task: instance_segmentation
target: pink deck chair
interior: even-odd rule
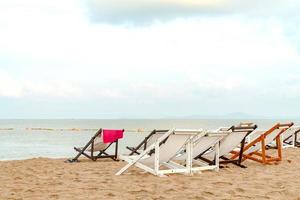
[[[78,158],[82,155],[83,155],[90,159],[94,161],[101,158],[110,158],[116,161],[118,161],[118,140],[122,138],[123,138],[124,129],[122,130],[99,129],[95,134],[84,147],[80,148],[76,147],[73,148],[79,153],[72,159],[68,159],[67,162],[79,162]],[[115,149],[114,154],[110,154],[106,152],[114,143]],[[94,154],[97,153],[96,155]]]

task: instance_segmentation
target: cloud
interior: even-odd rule
[[[21,67],[15,73],[20,74],[28,80],[19,78],[14,82],[21,90],[19,95],[60,98],[82,98],[115,99],[120,98],[132,101],[139,98],[154,101],[158,99],[170,99],[185,96],[192,98],[198,97],[192,94],[195,90],[200,93],[210,95],[229,93],[232,95],[244,89],[250,90],[258,85],[264,85],[267,80],[262,76],[277,68],[279,72],[266,76],[272,81],[280,77],[272,77],[284,70],[294,70],[300,63],[299,54],[285,36],[281,24],[273,20],[246,20],[234,17],[218,18],[207,18],[195,19],[177,20],[163,24],[139,27],[134,29],[126,27],[109,25],[101,25],[70,27],[58,34],[54,30],[61,27],[50,26],[43,29],[22,30],[14,28],[6,31],[4,39],[0,40],[0,50],[11,57],[14,63],[19,60],[18,66],[31,66],[27,67]],[[18,37],[12,33],[23,32]],[[41,36],[44,35],[49,35],[48,40]]]
[[[154,23],[158,23],[180,19],[193,18],[219,17],[220,18],[234,16],[240,18],[244,18],[246,23],[247,19],[260,21],[261,20],[272,20],[283,24],[284,28],[284,32],[288,38],[297,48],[300,52],[300,32],[298,28],[300,21],[300,2],[297,0],[245,0],[242,1],[238,0],[167,0],[114,0],[106,1],[88,0],[86,5],[89,18],[92,23],[100,24],[102,23],[134,26],[147,25]]]
[[[4,71],[0,70],[0,98],[1,96],[8,97],[21,97],[23,93],[22,88],[17,81],[14,80],[9,74]]]
[[[127,113],[138,112],[157,114],[159,110],[172,115],[179,111],[184,114],[188,112],[192,114],[203,112],[209,113],[233,109],[240,109],[235,111],[251,111],[256,109],[273,114],[272,107],[282,107],[282,102],[288,102],[290,108],[299,103],[299,75],[300,56],[296,49],[299,43],[297,39],[299,31],[295,25],[295,19],[287,20],[292,16],[286,13],[291,1],[287,5],[278,0],[271,5],[270,1],[244,1],[243,5],[237,1],[165,1],[161,5],[159,0],[149,1],[94,1],[95,5],[92,18],[95,23],[90,23],[78,8],[69,9],[65,1],[55,2],[58,7],[62,4],[63,9],[51,9],[46,12],[40,12],[37,8],[45,6],[39,1],[30,0],[31,4],[24,10],[15,5],[3,9],[0,3],[0,97],[14,97],[19,102],[41,100],[46,103],[59,102],[58,108],[67,107],[72,111],[72,106],[67,103],[74,101],[74,107],[82,112],[76,103],[80,102],[90,107],[92,112],[105,110],[105,112],[118,114],[119,109],[124,109]],[[142,26],[122,26],[126,23],[147,23]],[[293,72],[294,76],[286,76],[287,72]],[[296,17],[295,8],[290,8]],[[283,9],[278,9],[279,4]]]
[[[63,81],[40,81],[40,82],[28,80],[18,80],[11,77],[6,71],[0,70],[0,97],[11,97],[15,98],[30,97],[36,97],[67,98],[79,98],[82,96],[82,92],[79,86],[77,86],[71,82]]]
[[[226,0],[200,0],[202,1],[192,0],[185,1],[179,0],[150,0],[152,1],[144,0],[108,0],[101,1],[93,0],[89,0],[87,5],[89,9],[91,20],[95,22],[122,23],[146,23],[150,21],[157,20],[163,20],[175,18],[179,16],[193,16],[200,12],[206,12],[213,11],[216,9],[221,9],[225,4]]]
[[[60,80],[62,81],[47,81],[39,82],[27,81],[23,83],[23,95],[26,97],[43,97],[50,98],[48,97],[55,98],[66,98],[70,99],[74,98],[79,99],[83,96],[83,93],[80,86],[78,86],[71,82]]]
[[[240,15],[262,17],[260,16],[269,17],[282,17],[299,16],[300,3],[296,0],[242,0],[244,1],[236,0],[154,0],[150,1],[146,0],[114,0],[106,1],[88,0],[87,6],[89,10],[89,14],[91,21],[95,22],[110,23],[139,24],[150,23],[154,21],[159,21],[172,20],[178,18],[205,16],[236,15]]]

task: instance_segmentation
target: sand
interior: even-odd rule
[[[143,172],[137,168],[133,168],[124,175],[118,176],[113,175],[126,163],[122,162],[114,162],[110,160],[102,160],[95,162],[84,160],[79,163],[63,163],[64,159],[53,159],[41,158],[18,161],[4,161],[0,162],[0,199],[76,199],[167,199],[273,199],[287,199],[300,200],[300,149],[284,149],[284,160],[278,164],[263,166],[265,165],[250,161],[245,162],[248,168],[242,169],[232,165],[222,169],[218,172],[207,171],[193,176],[177,175],[171,175],[165,178],[160,178]]]

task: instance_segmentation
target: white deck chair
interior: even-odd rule
[[[240,151],[240,156],[236,159],[230,159],[229,156],[230,152],[239,146],[240,146],[241,150],[245,144],[246,138],[246,137],[254,131],[257,127],[258,126],[252,124],[248,126],[239,126],[235,127],[235,125],[225,132],[225,129],[220,132],[226,133],[226,136],[221,139],[220,144],[219,155],[222,160],[219,164],[224,164],[231,163],[235,164],[241,167],[246,167],[243,165],[241,165],[241,162],[243,151]],[[213,162],[215,158],[215,150],[211,150],[197,156],[196,159],[200,159],[205,161],[208,162]]]
[[[132,166],[134,165],[148,172],[158,176],[164,176],[165,174],[176,173],[181,173],[192,174],[192,161],[191,157],[193,136],[194,137],[199,134],[205,134],[202,129],[195,130],[191,129],[172,129],[167,132],[160,137],[151,145],[147,147],[145,151],[141,152],[141,154],[137,156],[127,156],[121,155],[119,158],[129,163],[116,173],[116,175],[120,175]],[[167,164],[167,162],[177,154],[181,150],[184,145],[189,156],[186,160],[186,166],[178,164]],[[164,166],[169,169],[161,169],[162,166]],[[163,144],[161,142],[168,138]],[[148,154],[152,152],[151,156]]]
[[[193,140],[192,156],[191,154],[192,160],[192,171],[194,172],[206,170],[213,170],[218,171],[219,167],[219,143],[221,139],[227,135],[224,131],[220,132],[206,132],[204,136],[198,137],[200,136],[196,136]],[[211,148],[215,149],[214,150],[213,158],[214,162],[213,163],[209,162],[210,163],[198,161],[197,162],[196,158]],[[187,151],[185,151],[175,157],[170,161],[167,163],[176,164],[175,161],[185,160],[187,159],[189,155]],[[195,164],[201,166],[199,167],[195,167]]]
[[[136,147],[131,147],[127,146],[126,148],[130,151],[129,155],[133,155],[137,154],[138,155],[147,148],[147,146],[151,145],[152,144],[160,137],[169,130],[158,130],[154,129],[154,130],[150,132],[150,134],[145,137]]]
[[[300,126],[293,126],[291,127],[282,134],[282,142],[283,148],[294,147],[300,146],[299,145],[299,137],[297,137],[300,132]]]
[[[298,146],[297,144],[299,143],[298,140],[297,135],[300,131],[300,126],[292,126],[282,134],[281,135],[280,139],[281,137],[282,148],[291,148]],[[270,148],[277,148],[276,141],[272,141],[268,146]]]

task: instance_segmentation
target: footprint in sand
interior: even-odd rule
[[[54,198],[59,199],[59,195],[57,194],[53,194],[49,195],[50,198]]]
[[[200,196],[195,196],[190,199],[201,200],[207,200],[207,198]]]
[[[18,176],[13,179],[15,180],[23,180],[21,179],[23,178]]]
[[[90,190],[98,190],[100,188],[94,187],[91,187],[86,189]]]
[[[204,196],[214,196],[216,195],[212,192],[206,191],[204,191],[200,193]]]
[[[230,182],[218,181],[219,182],[215,182],[212,184],[219,186],[225,186],[234,185]]]
[[[169,188],[163,192],[167,193],[171,194],[169,193],[174,193],[175,192],[176,193],[178,191],[172,188]]]
[[[139,190],[130,191],[128,192],[134,194],[139,193],[147,193],[147,190],[141,189]]]
[[[116,196],[116,195],[112,193],[108,193],[107,196],[112,197]]]
[[[28,189],[27,191],[26,189],[26,192],[30,192],[31,193],[36,192],[32,189]]]
[[[154,197],[153,200],[158,200],[167,199],[162,196],[158,196],[160,197]]]
[[[238,192],[244,193],[246,191],[242,188],[236,188],[235,191]]]

